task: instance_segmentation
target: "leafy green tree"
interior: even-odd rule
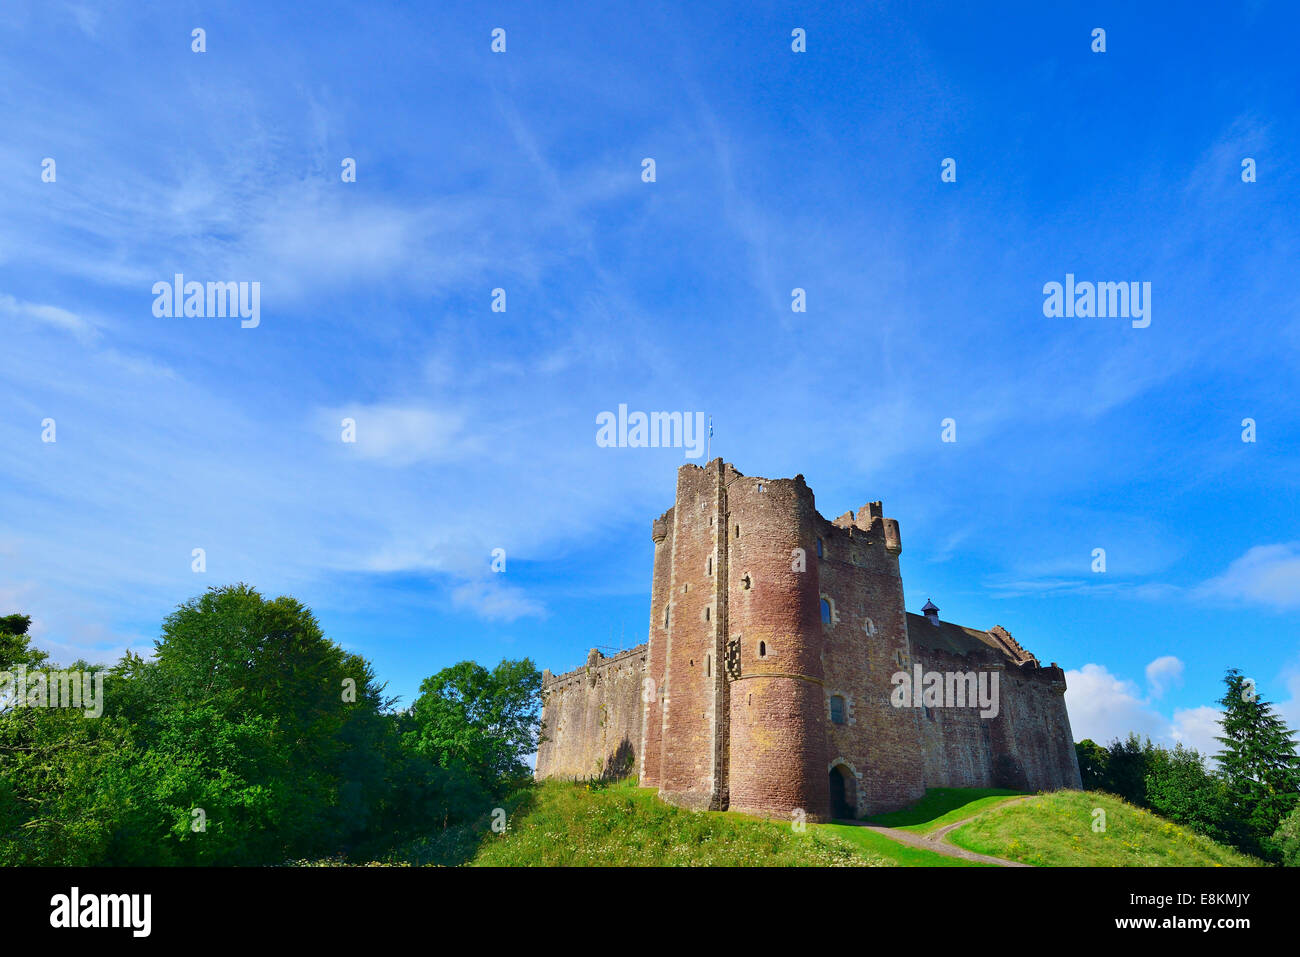
[[[0,616],[0,672],[19,664],[25,664],[30,668],[41,667],[48,657],[47,654],[31,647],[28,632],[31,620],[30,616],[19,614]]]
[[[1238,845],[1241,837],[1240,829],[1232,821],[1232,809],[1227,788],[1222,778],[1207,771],[1200,753],[1179,743],[1172,750],[1156,747],[1151,752],[1145,779],[1146,806],[1157,814],[1221,842]]]
[[[66,864],[77,865],[99,863],[122,807],[105,780],[107,769],[131,760],[133,749],[129,730],[117,722],[86,718],[84,709],[28,706],[13,700],[0,708],[0,865]],[[29,615],[0,616],[0,672],[11,672],[21,664],[34,671],[58,670],[49,663],[47,653],[30,646]],[[89,672],[95,670],[87,662],[77,661],[69,670]],[[0,677],[0,696],[11,693],[6,675]]]
[[[1105,790],[1108,781],[1109,750],[1088,738],[1075,744],[1083,790]]]
[[[464,768],[488,793],[497,794],[529,773],[523,758],[535,751],[540,730],[540,704],[541,676],[531,660],[504,660],[491,670],[471,661],[462,661],[424,680],[411,710],[411,726],[405,737],[409,747],[444,769]]]
[[[1300,760],[1295,751],[1295,735],[1238,669],[1232,668],[1225,673],[1225,694],[1218,702],[1224,710],[1222,721],[1223,735],[1216,738],[1224,747],[1217,757],[1236,818],[1242,822],[1258,853],[1275,857],[1271,836],[1300,800]]]
[[[1142,739],[1135,733],[1130,733],[1124,741],[1115,740],[1110,744],[1106,764],[1108,785],[1105,789],[1142,808],[1148,806],[1146,790],[1146,778],[1153,759],[1155,747],[1149,739]]]
[[[1290,812],[1282,821],[1271,837],[1272,845],[1276,848],[1282,863],[1289,867],[1300,867],[1300,806]]]
[[[179,606],[165,621],[151,661],[129,651],[105,676],[102,717],[91,719],[69,708],[10,708],[0,714],[0,865],[252,865],[344,855],[369,860],[412,849],[412,860],[460,863],[486,834],[485,815],[528,770],[521,759],[537,747],[539,675],[531,662],[503,662],[491,671],[467,661],[427,680],[411,712],[395,713],[369,663],[326,639],[311,611],[290,597],[268,599],[243,584],[211,589]],[[47,666],[46,654],[31,646],[26,615],[0,617],[0,665]]]
[[[371,777],[384,778],[373,748],[382,736],[382,711],[388,704],[369,664],[326,639],[312,613],[292,597],[267,599],[245,584],[212,589],[181,606],[163,622],[162,637],[156,644],[156,671],[149,676],[163,705],[148,716],[157,747],[180,762],[194,763],[197,775],[168,795],[176,812],[202,806],[207,812],[209,830],[196,838],[174,831],[177,841],[192,844],[219,844],[206,838],[216,829],[231,839],[224,851],[262,861],[331,852],[367,827],[374,796]],[[194,790],[198,782],[215,780],[221,785],[215,794],[210,786]]]

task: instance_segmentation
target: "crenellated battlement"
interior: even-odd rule
[[[596,648],[590,649],[586,665],[559,675],[554,675],[547,669],[543,669],[543,689],[545,690],[582,681],[590,678],[593,672],[626,663],[630,663],[632,659],[643,657],[648,647],[645,642],[611,656],[606,656]]]

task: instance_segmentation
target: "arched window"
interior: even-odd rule
[[[830,699],[830,716],[833,724],[845,724],[844,709],[844,698],[840,695],[833,695]]]
[[[759,646],[759,658],[765,658],[767,653],[766,646],[765,642],[760,641]]]
[[[823,623],[831,623],[832,619],[831,608],[829,601],[825,598],[821,598],[821,619]]]

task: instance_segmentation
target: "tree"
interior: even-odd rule
[[[0,865],[253,865],[338,855],[370,860],[413,846],[424,860],[458,864],[488,832],[482,820],[527,769],[521,760],[537,746],[539,675],[530,661],[504,661],[491,671],[467,661],[427,680],[414,710],[395,714],[370,664],[327,639],[311,611],[291,597],[265,598],[246,584],[214,588],[182,604],[164,620],[153,661],[129,652],[105,675],[102,716],[88,719],[79,708],[25,707],[0,710]],[[31,646],[27,615],[0,617],[0,674],[10,665],[46,666],[46,654]],[[94,670],[80,661],[72,670]]]
[[[1133,804],[1143,807],[1148,806],[1146,790],[1146,776],[1152,761],[1155,747],[1149,739],[1143,740],[1135,733],[1130,733],[1124,742],[1116,740],[1111,743],[1107,762],[1108,790]]]
[[[1271,704],[1260,697],[1252,682],[1233,667],[1225,673],[1226,692],[1219,702],[1224,712],[1222,720],[1223,735],[1216,738],[1224,747],[1217,757],[1236,818],[1244,824],[1256,852],[1275,857],[1277,853],[1272,844],[1272,835],[1300,798],[1300,759],[1295,752],[1295,735],[1274,712]]]
[[[1300,805],[1283,820],[1271,838],[1272,843],[1279,853],[1280,859],[1285,866],[1292,867],[1300,867]]]
[[[184,811],[184,827],[171,832],[181,845],[220,846],[221,840],[196,839],[188,829],[190,808],[205,808],[210,834],[216,832],[230,839],[221,856],[229,862],[264,861],[332,852],[370,826],[369,814],[384,778],[378,740],[383,736],[381,712],[389,705],[370,665],[327,639],[309,609],[287,595],[268,600],[248,585],[217,587],[179,606],[163,623],[162,637],[156,644],[156,668],[136,666],[140,677],[157,689],[149,698],[161,704],[142,717],[151,725],[150,741],[174,760],[178,768],[193,767],[194,773],[168,792],[173,815]]]
[[[0,616],[0,671],[4,671],[18,664],[25,664],[30,668],[40,667],[49,657],[46,653],[31,647],[28,632],[31,621],[30,616],[19,614]]]
[[[1199,753],[1178,743],[1173,750],[1157,747],[1152,750],[1144,781],[1147,807],[1159,815],[1218,841],[1233,844],[1240,843],[1241,829],[1232,822],[1232,809],[1227,788],[1222,778],[1208,772]]]
[[[1075,744],[1083,790],[1105,790],[1109,781],[1108,773],[1109,751],[1089,738]]]
[[[523,759],[536,750],[540,725],[541,676],[530,659],[501,661],[492,671],[472,661],[462,661],[424,680],[411,710],[411,726],[406,739],[410,748],[444,768],[465,767],[489,793],[497,794],[510,783],[527,775],[528,769]]]
[[[30,616],[17,614],[0,617],[0,865],[62,864],[82,865],[99,863],[121,808],[105,781],[111,767],[130,761],[134,753],[128,730],[116,721],[87,718],[83,709],[62,707],[35,707],[10,699],[14,707],[2,706],[11,674],[19,665],[34,670],[58,670],[49,663],[47,653],[30,646]],[[96,669],[80,660],[69,667],[71,671],[90,672]]]

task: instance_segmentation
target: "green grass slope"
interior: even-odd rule
[[[790,824],[728,813],[699,813],[674,807],[659,800],[652,789],[638,789],[632,781],[598,788],[564,782],[541,782],[511,816],[505,834],[486,838],[469,863],[474,866],[911,866],[930,864],[951,865],[954,860],[922,849],[907,848],[861,827],[809,824],[803,833],[796,832]]]
[[[850,825],[828,824],[816,826],[822,831],[831,833],[857,848],[864,853],[887,858],[893,865],[913,867],[986,867],[998,865],[980,863],[943,855],[936,852],[903,844],[868,828]]]
[[[1260,862],[1104,792],[1057,791],[989,810],[971,822],[949,833],[951,843],[976,852],[1038,866],[1256,866]],[[1095,808],[1105,811],[1105,831],[1093,831]]]
[[[928,790],[920,801],[902,810],[870,816],[866,819],[871,823],[921,834],[927,834],[948,824],[976,815],[1021,796],[1026,792],[998,789],[934,788]]]

